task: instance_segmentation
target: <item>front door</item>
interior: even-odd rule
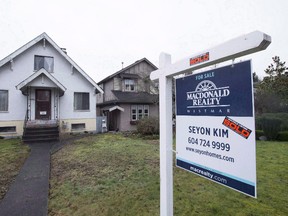
[[[119,129],[118,122],[119,114],[119,110],[114,110],[110,112],[109,113],[108,119],[109,123],[109,131],[118,131]]]
[[[50,120],[51,118],[51,92],[50,90],[42,89],[37,89],[36,92],[36,102],[35,100],[36,111],[35,116],[37,120]]]

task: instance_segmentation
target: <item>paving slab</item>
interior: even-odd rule
[[[10,187],[8,191],[3,199],[0,204],[0,215],[6,216],[46,216],[48,212],[48,199],[49,187],[50,165],[50,150],[53,145],[57,144],[57,142],[41,143],[29,144],[31,151],[29,156],[26,160],[14,182]]]

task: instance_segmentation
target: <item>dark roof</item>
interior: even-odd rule
[[[101,104],[102,103],[98,103],[97,105],[112,104],[119,104],[123,103],[136,104],[152,104],[157,103],[159,99],[159,95],[155,94],[151,94],[146,92],[127,92],[117,91],[113,91],[111,92],[115,95],[116,99],[112,101],[107,101]]]
[[[149,64],[156,70],[159,69],[156,66],[147,59],[145,57],[143,58],[139,60],[138,60],[132,64],[109,76],[105,78],[99,82],[98,81],[98,85],[99,85],[104,82],[110,79],[123,72],[142,62],[145,61]]]

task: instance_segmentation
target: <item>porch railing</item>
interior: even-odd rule
[[[25,132],[27,124],[29,117],[28,119],[28,114],[29,110],[27,108],[24,120],[23,130],[25,134]]]

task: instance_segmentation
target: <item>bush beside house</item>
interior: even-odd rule
[[[256,117],[256,138],[258,139],[262,136],[266,136],[268,140],[288,141],[288,113],[265,113],[260,116]]]

